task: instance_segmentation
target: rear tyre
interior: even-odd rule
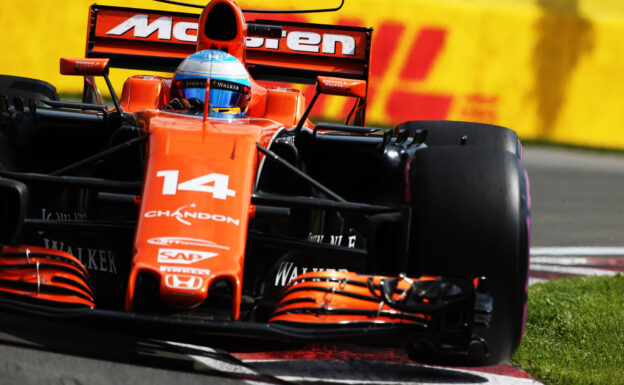
[[[409,266],[409,273],[477,277],[486,277],[486,289],[494,300],[494,309],[489,329],[475,327],[474,332],[488,343],[489,356],[479,349],[472,350],[468,356],[436,353],[426,346],[412,346],[408,349],[412,359],[428,363],[478,366],[498,364],[507,361],[519,345],[523,332],[527,291],[529,219],[528,194],[526,174],[518,158],[513,154],[500,148],[480,147],[438,146],[418,151],[410,167],[410,187],[414,216],[415,236],[411,239]]]
[[[20,101],[28,109],[30,100],[34,100],[38,106],[42,106],[44,101],[51,100],[58,101],[59,97],[55,87],[51,84],[41,80],[23,77],[6,75],[0,75],[0,96],[5,96],[9,107]],[[25,151],[21,151],[15,147],[17,142],[26,142],[25,138],[16,141],[14,129],[17,121],[17,126],[27,125],[32,119],[18,119],[12,123],[1,116],[0,122],[0,126],[6,125],[10,128],[2,127],[3,131],[0,135],[0,169],[5,170],[17,170],[19,165],[23,165],[29,162],[29,154],[30,148]]]
[[[522,157],[522,147],[517,135],[513,130],[504,127],[479,123],[455,121],[408,121],[397,126],[397,132],[407,131],[411,135],[418,130],[425,130],[427,133],[424,143],[431,147],[438,146],[457,146],[462,144],[470,147],[475,146],[484,146],[500,148],[514,154],[521,159]]]
[[[28,101],[32,99],[39,105],[39,101],[52,100],[59,100],[58,94],[55,87],[49,83],[41,80],[15,76],[5,75],[0,75],[0,95],[7,96],[9,104],[12,104],[14,98],[20,98],[24,101],[24,105],[28,105]]]

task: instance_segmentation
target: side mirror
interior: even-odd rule
[[[100,76],[108,75],[109,70],[109,58],[60,58],[60,74],[65,75]]]
[[[4,244],[13,245],[17,243],[26,215],[28,203],[28,189],[26,185],[21,182],[15,180],[0,178],[0,244]]]
[[[60,73],[63,75],[99,76],[103,76],[106,82],[112,97],[118,115],[121,116],[122,112],[119,101],[108,76],[109,70],[109,58],[60,58]]]
[[[322,76],[317,76],[317,82],[320,92],[324,94],[344,96],[359,97],[364,98],[366,95],[366,88],[367,82],[364,80],[350,79]]]
[[[322,76],[317,76],[317,81],[316,92],[295,129],[297,135],[301,130],[303,125],[316,101],[321,94],[344,96],[357,97],[360,102],[366,98],[367,87],[367,83],[365,80],[334,77]],[[347,120],[348,121],[351,115],[350,114]]]

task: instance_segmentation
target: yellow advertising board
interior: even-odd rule
[[[406,120],[437,119],[477,121],[507,126],[517,131],[522,138],[542,139],[574,144],[624,149],[624,108],[621,95],[624,91],[624,4],[618,0],[346,0],[344,8],[337,13],[303,14],[292,17],[297,21],[370,27],[374,29],[367,119],[369,123],[391,126]],[[0,73],[39,78],[52,82],[61,93],[80,93],[82,79],[59,76],[59,57],[79,57],[84,55],[88,8],[93,0],[12,0],[0,2],[0,22],[5,26],[0,44]],[[315,113],[337,120],[344,118],[350,106],[344,98],[329,97],[320,99]],[[102,0],[100,4],[192,12],[197,10],[143,0]],[[309,2],[290,0],[248,0],[239,2],[243,7],[284,9],[308,6]],[[111,73],[113,83],[119,91],[125,78],[138,71],[117,70]],[[325,7],[340,2],[336,0],[318,0],[313,7]]]

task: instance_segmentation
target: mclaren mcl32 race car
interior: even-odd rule
[[[507,361],[522,340],[528,286],[529,198],[520,142],[513,130],[485,124],[448,121],[407,121],[390,130],[365,126],[372,29],[244,18],[249,12],[230,0],[211,0],[198,15],[95,5],[90,8],[85,58],[60,58],[60,73],[84,77],[83,102],[60,101],[54,86],[44,81],[7,75],[0,76],[0,304],[3,309],[44,320],[53,317],[73,322],[97,319],[139,326],[133,330],[167,332],[195,341],[217,336],[291,343],[343,341],[405,348],[414,361],[462,365],[488,365]],[[310,122],[308,114],[320,94],[345,96],[354,103],[343,124]],[[128,78],[119,95],[107,77],[110,67],[169,72],[171,77],[139,75]],[[112,96],[111,107],[103,103],[94,79],[103,77]],[[289,84],[316,84],[316,94],[309,100]]]

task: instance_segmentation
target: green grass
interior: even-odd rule
[[[523,369],[540,381],[547,385],[554,384],[560,385],[575,384],[583,385],[596,384],[624,384],[624,276],[617,275],[609,277],[582,277],[549,281],[531,286],[528,303],[527,324],[523,343],[511,360],[512,364]]]

